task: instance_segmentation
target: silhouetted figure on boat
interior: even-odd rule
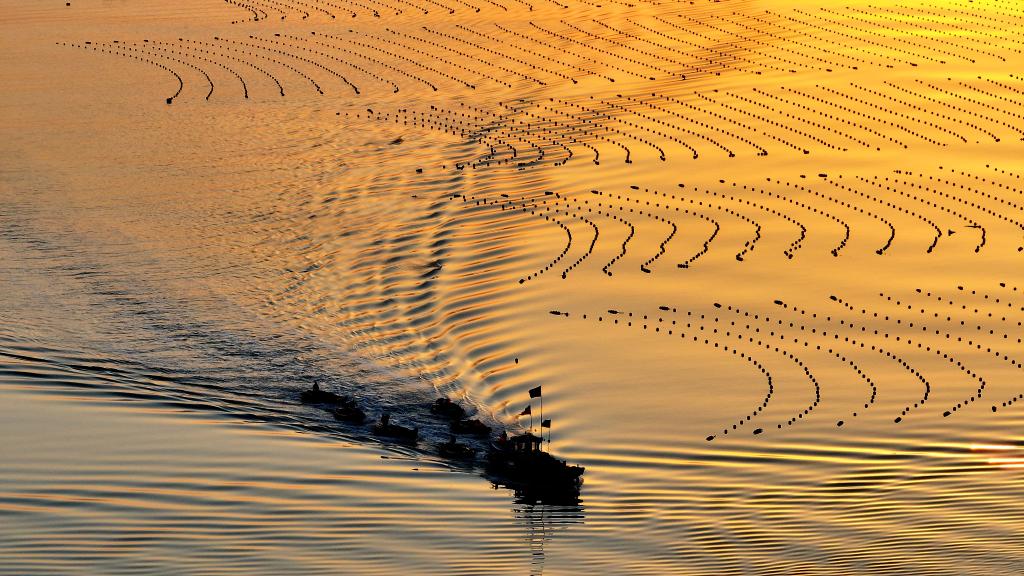
[[[379,422],[373,426],[373,433],[380,436],[388,437],[411,442],[415,442],[418,438],[418,428],[409,428],[390,423],[390,414],[386,412],[381,415]]]
[[[465,411],[460,405],[445,397],[435,400],[430,409],[431,413],[448,418],[452,420],[459,420],[465,417]]]
[[[350,398],[329,391],[321,390],[318,382],[314,382],[313,386],[308,390],[303,391],[300,395],[301,402],[309,404],[319,404],[338,405],[347,402],[351,402]]]

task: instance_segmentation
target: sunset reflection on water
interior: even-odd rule
[[[32,3],[0,0],[4,82],[0,97],[0,459],[0,573],[200,573],[1003,574],[1020,567],[1022,455],[1012,433],[1022,425],[1024,188],[1022,9],[1005,0],[860,2],[501,0],[243,0]],[[447,396],[488,427],[516,433],[550,418],[550,452],[587,472],[570,505],[508,488],[485,465],[490,439],[462,434],[477,460],[440,456],[451,429],[429,406]],[[366,410],[366,424],[353,424],[299,398],[316,381]],[[371,426],[382,413],[419,434],[416,444],[374,434]],[[543,413],[528,391],[543,386]]]

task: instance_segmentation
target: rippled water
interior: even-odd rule
[[[815,573],[1005,574],[1022,565],[1020,499],[1024,216],[1022,7],[1005,0],[787,3],[474,0],[283,0],[24,3],[0,0],[4,87],[0,94],[0,446],[0,571],[11,573]],[[488,424],[515,432],[531,422],[516,416],[541,384],[555,454],[587,468],[578,504],[535,502],[492,484],[478,465],[449,463],[435,454],[448,429],[426,407],[438,394],[455,398]],[[313,380],[356,397],[372,416],[385,411],[423,431],[417,447],[393,445],[297,400]]]

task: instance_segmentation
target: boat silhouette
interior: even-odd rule
[[[373,426],[372,431],[375,435],[392,438],[398,440],[414,443],[418,440],[419,435],[418,428],[410,428],[391,423],[389,413],[385,412],[381,416],[378,422]]]
[[[457,441],[454,435],[451,435],[447,442],[438,444],[437,449],[440,456],[450,459],[463,460],[471,460],[474,458],[477,450],[468,445]]]
[[[321,389],[318,382],[314,382],[311,388],[300,393],[300,398],[303,403],[310,404],[339,405],[349,402],[353,402],[352,398]]]
[[[435,400],[431,406],[430,410],[432,414],[442,416],[454,420],[459,420],[465,417],[465,409],[460,405],[445,397],[442,397]]]
[[[349,400],[339,404],[331,412],[336,419],[351,424],[364,424],[366,417],[365,412],[356,404],[354,400]]]
[[[458,434],[468,434],[483,437],[489,436],[491,432],[491,427],[476,419],[467,419],[465,420],[454,420],[450,426],[452,432]]]
[[[584,466],[571,465],[542,450],[542,438],[529,432],[509,437],[504,434],[491,444],[488,454],[486,473],[492,483],[513,489],[519,499],[529,502],[539,501],[552,504],[578,504]]]

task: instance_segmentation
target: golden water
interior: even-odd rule
[[[1024,6],[1008,0],[837,2],[563,0],[215,0],[37,3],[2,0],[0,90],[0,461],[0,570],[12,573],[820,573],[1005,574],[1020,569],[1021,447],[1024,206]],[[545,418],[553,418],[552,451],[587,468],[579,505],[532,504],[433,454],[446,429],[424,407],[438,393],[456,398],[494,425],[516,430],[529,388],[543,385]],[[296,400],[313,379],[357,397],[372,415],[386,409],[425,432],[418,448],[391,446]]]

